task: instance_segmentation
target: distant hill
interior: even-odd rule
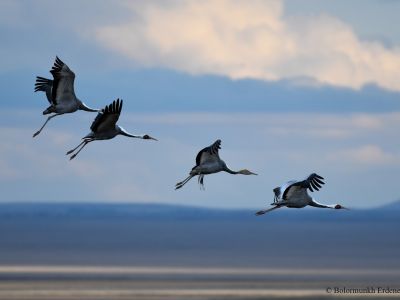
[[[350,221],[359,220],[390,220],[399,218],[400,204],[400,200],[378,208],[370,209],[335,210],[311,208],[299,209],[291,209],[283,208],[263,216],[257,217],[254,214],[257,210],[243,209],[220,209],[180,205],[133,203],[128,204],[98,203],[0,203],[0,217],[5,218],[34,218],[38,217],[49,218],[124,218],[146,219],[171,220],[197,220],[201,219],[232,220],[244,220],[267,219],[277,221],[283,220],[286,222],[293,220],[313,221],[328,220],[337,220],[337,219]]]
[[[216,209],[176,205],[148,204],[62,203],[10,204],[0,204],[0,265],[46,264],[63,265],[129,265],[144,266],[148,265],[181,266],[213,266],[280,267],[284,266],[301,268],[356,267],[398,268],[400,264],[398,257],[400,246],[398,235],[400,221],[398,203],[378,209],[356,210],[337,210],[312,208],[300,209],[281,209],[260,217],[254,216],[255,210],[244,209],[240,210]]]
[[[400,200],[396,200],[398,201],[395,201],[391,203],[385,205],[378,208],[380,210],[391,210],[400,211]]]

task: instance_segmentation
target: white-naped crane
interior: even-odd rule
[[[221,147],[221,140],[218,139],[210,146],[203,149],[197,154],[196,159],[196,164],[190,172],[188,177],[182,181],[176,184],[175,189],[179,189],[183,187],[193,176],[198,176],[198,181],[200,188],[204,188],[204,176],[210,174],[217,173],[223,171],[231,174],[254,175],[258,175],[246,169],[243,169],[238,171],[234,171],[228,168],[226,164],[219,156],[218,152]]]
[[[55,62],[50,72],[53,76],[53,80],[38,76],[36,77],[35,92],[40,91],[45,92],[50,105],[47,109],[43,111],[43,115],[51,114],[42,126],[33,136],[33,137],[37,136],[51,119],[57,116],[67,113],[72,113],[81,110],[92,112],[98,112],[100,109],[93,109],[89,107],[76,97],[74,90],[74,85],[75,73],[62,61],[56,56]]]
[[[129,137],[142,139],[149,140],[158,140],[146,134],[144,135],[134,135],[127,132],[123,128],[116,124],[119,118],[122,108],[123,100],[117,99],[100,111],[93,122],[90,128],[92,130],[89,134],[82,138],[83,141],[76,147],[66,153],[68,155],[76,151],[80,147],[78,151],[69,158],[71,159],[75,158],[78,153],[89,143],[96,140],[106,140],[111,139],[118,135],[123,135]]]
[[[314,172],[304,180],[300,181],[290,181],[283,185],[279,187],[273,188],[274,196],[274,201],[270,204],[274,207],[268,209],[262,210],[257,212],[256,215],[262,215],[268,212],[282,207],[297,208],[302,208],[306,206],[311,206],[320,208],[343,209],[348,209],[339,204],[327,205],[316,202],[308,193],[308,190],[313,191],[317,191],[321,188],[324,183],[324,178]]]

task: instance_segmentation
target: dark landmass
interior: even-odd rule
[[[263,216],[256,217],[253,210],[230,210],[154,204],[77,204],[73,203],[51,204],[0,204],[0,265],[110,265],[177,266],[217,266],[250,267],[365,268],[393,269],[400,266],[400,239],[398,233],[400,222],[400,202],[384,207],[366,210],[282,209]]]

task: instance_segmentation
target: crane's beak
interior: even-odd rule
[[[149,136],[149,139],[153,140],[158,141],[157,139]]]

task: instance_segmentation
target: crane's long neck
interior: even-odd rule
[[[82,110],[90,112],[98,112],[102,110],[99,109],[94,109],[89,107],[81,101],[79,101],[79,109]]]
[[[134,135],[129,133],[124,129],[122,127],[118,127],[119,131],[119,134],[129,137],[134,138],[138,138],[143,139],[143,135]]]
[[[311,201],[309,205],[315,207],[324,208],[328,208],[335,209],[337,205],[335,204],[329,205],[331,204],[323,204],[319,203],[313,199],[311,199]]]
[[[223,170],[228,173],[233,174],[239,174],[239,172],[238,171],[234,171],[228,168],[224,162],[224,169]]]

